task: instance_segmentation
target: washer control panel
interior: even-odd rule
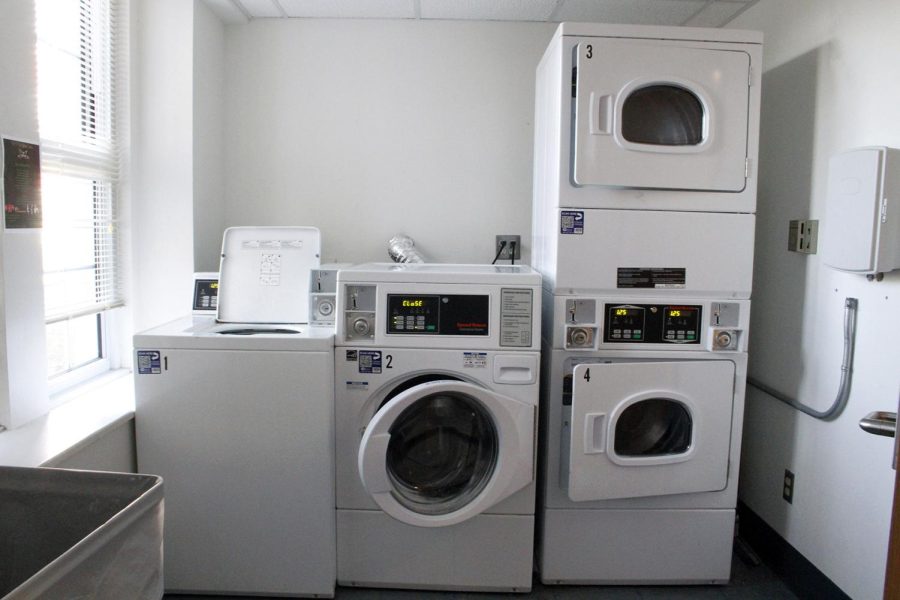
[[[700,344],[702,305],[624,304],[605,304],[605,313],[603,341],[607,343],[649,343]]]
[[[438,335],[468,335],[489,336],[490,306],[489,296],[485,294],[470,295],[449,294],[387,294],[387,334]]]

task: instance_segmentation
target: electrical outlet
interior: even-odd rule
[[[789,222],[789,231],[788,250],[808,254],[816,254],[817,250],[818,224],[818,220],[793,220]]]
[[[783,486],[783,490],[782,495],[784,500],[792,504],[793,495],[794,491],[794,480],[795,478],[794,473],[786,469],[785,469],[784,473]]]
[[[495,254],[499,253],[497,260],[509,260],[513,258],[517,260],[521,258],[521,235],[496,235],[495,248]],[[504,245],[501,251],[501,242],[506,242],[505,247]],[[514,255],[510,253],[513,248],[513,242],[514,244]]]

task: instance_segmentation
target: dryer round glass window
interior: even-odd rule
[[[693,425],[691,415],[683,403],[674,400],[663,398],[651,398],[636,402],[625,409],[616,421],[615,429],[614,450],[619,456],[638,457],[662,456],[686,453],[690,449]]]
[[[461,393],[437,393],[424,396],[403,411],[389,429],[390,437],[386,457],[387,472],[391,482],[394,496],[400,504],[417,513],[432,515],[449,514],[467,505],[482,492],[495,471],[499,452],[499,436],[491,416],[478,400]]]
[[[625,99],[622,108],[622,136],[630,143],[667,146],[697,146],[703,141],[704,108],[698,97],[690,91],[680,86],[659,84],[642,87],[635,90]]]

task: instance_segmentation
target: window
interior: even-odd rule
[[[109,311],[123,304],[119,282],[118,192],[120,148],[116,106],[117,96],[123,93],[124,70],[118,61],[127,54],[119,49],[124,43],[124,19],[116,0],[36,0],[38,99],[38,116],[41,144],[42,168],[44,290],[49,378],[70,380],[75,373],[90,374],[109,368],[106,339]]]

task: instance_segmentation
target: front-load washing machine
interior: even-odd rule
[[[329,329],[297,325],[222,324],[209,317],[190,317],[135,335],[136,436],[138,471],[162,475],[165,486],[165,590],[196,593],[333,596],[335,580],[333,461],[333,332]]]
[[[541,417],[542,451],[537,567],[544,583],[609,584],[726,583],[730,575],[747,359],[748,301],[715,301],[679,298],[661,302],[655,298],[555,297],[547,295],[543,302],[553,304],[545,320]]]
[[[364,264],[338,272],[335,368],[335,427],[338,583],[342,585],[428,589],[528,591],[532,582],[540,323],[540,275],[525,266],[411,264]]]

